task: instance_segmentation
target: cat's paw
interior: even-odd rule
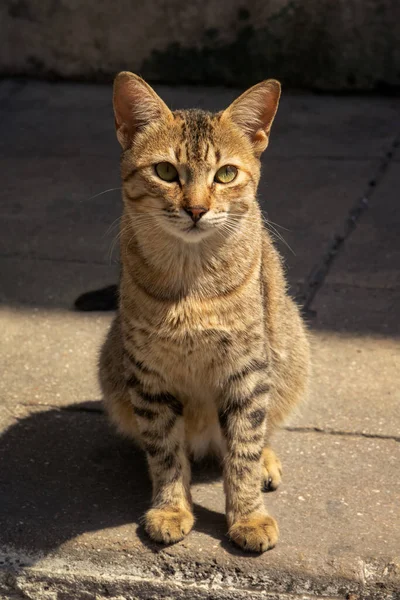
[[[157,508],[150,509],[145,516],[145,529],[149,536],[155,541],[167,544],[171,544],[179,541],[187,535],[193,527],[194,519],[193,514],[184,509],[174,506],[168,506],[159,509]]]
[[[267,446],[263,451],[262,456],[262,472],[261,487],[264,492],[272,491],[276,490],[281,482],[282,476],[282,466],[280,461],[273,450]]]
[[[233,523],[228,532],[230,539],[244,550],[252,552],[264,552],[274,547],[278,539],[279,533],[278,527],[276,521],[270,516],[263,514],[255,514],[237,521]]]

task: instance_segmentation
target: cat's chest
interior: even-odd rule
[[[171,381],[186,381],[185,385],[207,383],[213,381],[217,383],[231,372],[234,364],[244,356],[256,350],[263,340],[262,318],[252,315],[252,324],[236,310],[228,310],[223,306],[212,303],[195,303],[189,301],[169,308],[156,323],[148,316],[137,322],[140,348],[146,364],[157,366],[157,370],[161,370],[165,378]]]
[[[150,358],[162,364],[171,372],[179,371],[194,375],[208,370],[215,365],[231,359],[239,351],[241,344],[240,336],[223,321],[215,320],[211,323],[186,323],[176,323],[174,327],[162,327],[157,332],[153,332],[144,345]]]
[[[226,310],[218,301],[198,302],[188,300],[175,305],[165,312],[159,325],[157,334],[154,340],[155,345],[164,341],[169,348],[173,348],[177,355],[180,355],[183,361],[192,363],[194,362],[208,364],[221,355],[226,356],[239,349],[241,342],[240,330],[242,329],[234,311]]]
[[[186,332],[185,337],[169,336],[170,335],[153,337],[147,344],[147,355],[150,362],[160,370],[171,392],[182,397],[182,394],[188,398],[196,398],[203,403],[203,398],[212,396],[221,378],[224,379],[224,371],[229,372],[235,353],[232,347],[234,341],[229,332],[213,329]]]

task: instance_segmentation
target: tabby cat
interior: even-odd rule
[[[269,445],[271,435],[306,391],[309,367],[308,343],[299,312],[287,292],[280,258],[264,226],[256,196],[260,173],[260,156],[267,146],[280,95],[280,83],[275,80],[264,81],[245,92],[223,112],[213,114],[199,110],[171,111],[142,78],[124,71],[115,78],[113,99],[117,137],[122,147],[121,164],[123,207],[120,232],[121,275],[117,313],[100,354],[100,380],[108,415],[122,433],[136,440],[146,452],[153,488],[152,508],[145,514],[145,528],[151,539],[168,544],[182,539],[194,525],[190,487],[190,457],[199,458],[210,452],[219,454],[223,462],[226,512],[230,538],[244,550],[262,552],[274,546],[278,538],[278,526],[265,509],[262,490],[277,488],[281,480],[281,464]]]

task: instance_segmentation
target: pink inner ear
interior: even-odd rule
[[[136,108],[140,102],[140,96],[139,85],[128,81],[126,81],[117,87],[114,94],[114,108],[116,121],[119,127],[124,124],[130,129],[133,128],[136,121]]]
[[[123,148],[126,149],[131,145],[135,133],[141,128],[161,119],[167,120],[172,117],[172,114],[162,100],[146,82],[135,74],[128,72],[122,72],[117,75],[114,82],[113,101],[117,136]]]
[[[167,118],[171,113],[165,104],[154,91],[154,90],[138,77],[132,74],[126,73],[121,73],[115,80],[113,97],[115,116],[118,127],[123,127],[132,134],[137,129],[163,117]]]
[[[273,120],[277,109],[277,102],[269,97],[266,98],[266,103],[263,110],[261,118],[263,124],[264,130],[268,133],[272,125]]]
[[[261,83],[248,90],[233,103],[226,111],[227,115],[234,121],[261,151],[267,146],[269,132],[273,122],[278,105],[280,94],[280,83],[274,80],[268,80]]]

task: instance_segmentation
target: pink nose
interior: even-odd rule
[[[200,219],[208,210],[206,207],[202,206],[191,206],[187,207],[184,207],[184,209],[190,216],[195,223],[200,220]]]

